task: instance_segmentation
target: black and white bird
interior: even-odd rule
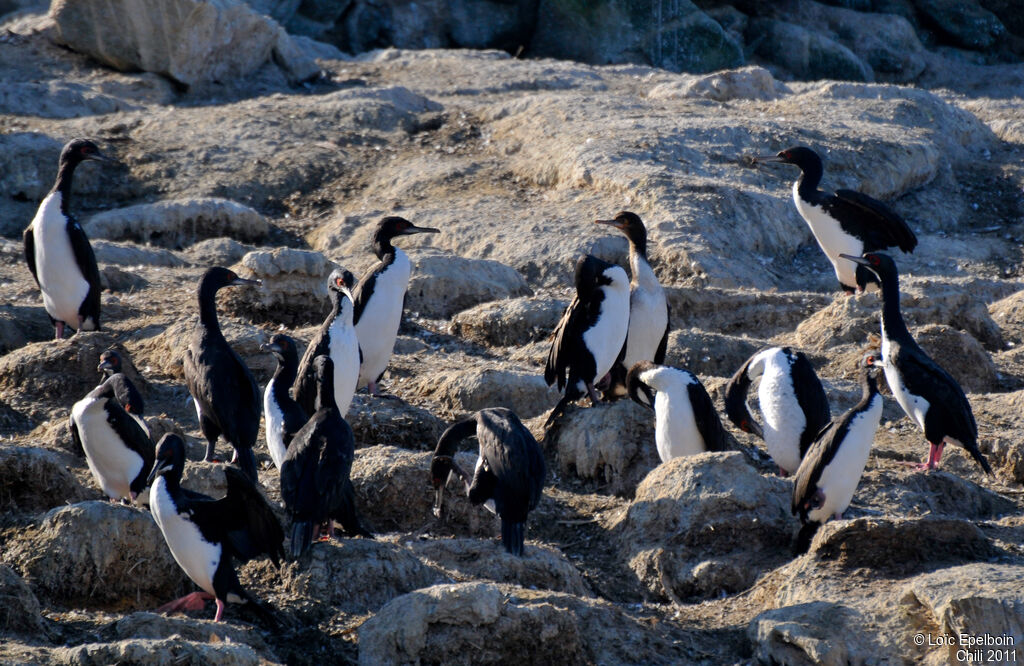
[[[662,463],[683,456],[694,455],[707,451],[723,451],[727,445],[726,434],[712,400],[700,380],[690,371],[642,361],[631,366],[626,380],[629,396],[637,403],[653,409],[655,413],[655,440],[658,453]]]
[[[340,523],[346,534],[373,537],[361,524],[355,504],[355,493],[350,477],[354,454],[354,437],[352,429],[341,415],[336,403],[333,388],[334,375],[333,362],[329,356],[320,355],[313,362],[318,389],[314,412],[309,420],[293,437],[280,469],[281,496],[292,519],[290,552],[293,557],[298,558],[308,549],[322,524],[327,524],[327,538],[333,536],[334,522]]]
[[[104,155],[92,141],[79,138],[68,142],[61,152],[56,182],[41,204],[35,216],[23,234],[25,257],[29,268],[43,295],[44,306],[55,328],[55,336],[58,340],[64,336],[65,326],[69,325],[77,331],[100,330],[100,299],[101,285],[99,271],[93,250],[85,233],[77,221],[69,212],[73,174],[79,163],[90,160],[113,163],[117,161]]]
[[[81,447],[85,454],[88,466],[101,489],[112,500],[125,500],[147,503],[148,499],[143,493],[147,485],[146,480],[154,461],[154,447],[147,432],[124,410],[116,396],[114,378],[109,378],[72,406],[70,418],[70,428],[75,445]]]
[[[354,276],[348,270],[336,269],[330,275],[328,281],[328,292],[331,302],[331,311],[306,349],[298,370],[298,379],[294,389],[295,400],[307,415],[314,413],[317,393],[317,382],[313,361],[318,355],[329,355],[334,365],[334,393],[339,411],[344,418],[347,413],[357,386],[360,370],[360,351],[354,321],[354,307],[351,290],[354,284]]]
[[[557,382],[558,390],[564,390],[564,396],[555,407],[544,426],[549,427],[569,403],[587,394],[595,405],[599,399],[593,386],[607,375],[624,350],[629,322],[629,281],[624,269],[588,254],[577,262],[575,274],[576,293],[554,331],[552,344],[545,367],[544,378],[549,386]]]
[[[184,443],[176,434],[168,433],[163,436],[156,449],[156,463],[149,479],[151,486],[151,512],[175,560],[201,590],[158,608],[158,612],[172,612],[186,610],[203,610],[205,600],[215,599],[217,608],[214,620],[221,621],[226,603],[246,604],[271,623],[277,625],[278,621],[272,612],[241,586],[233,564],[236,559],[241,564],[265,553],[277,567],[284,556],[282,529],[272,509],[253,483],[240,471],[228,466],[223,467],[227,483],[227,496],[216,500],[205,495],[184,489],[180,485],[185,463]]]
[[[903,319],[899,302],[898,270],[892,258],[883,253],[866,253],[861,257],[843,256],[866,267],[874,279],[881,287],[883,305],[881,319],[882,346],[881,355],[886,378],[893,395],[904,411],[923,432],[930,445],[928,461],[917,466],[921,469],[933,469],[938,466],[945,444],[951,443],[961,446],[979,463],[986,473],[992,473],[989,463],[977,446],[978,431],[972,408],[958,382],[925,353],[912,337]]]
[[[354,313],[353,317],[361,352],[361,364],[357,389],[367,385],[370,395],[380,395],[377,383],[388,366],[402,317],[405,296],[411,272],[411,263],[407,255],[399,248],[393,247],[392,242],[398,236],[422,233],[439,233],[439,229],[415,226],[405,218],[390,216],[381,220],[373,238],[373,249],[379,261],[363,275],[353,293]]]
[[[476,506],[482,504],[501,518],[502,542],[505,550],[511,554],[521,556],[523,552],[526,520],[530,511],[537,507],[546,478],[546,469],[540,446],[513,411],[505,408],[486,408],[448,428],[439,439],[431,461],[431,477],[435,495],[434,514],[441,517],[445,487],[451,477],[457,477],[463,481],[469,501]],[[478,457],[472,480],[454,461],[455,450],[461,441],[475,436],[478,442]]]
[[[810,362],[803,353],[786,347],[772,347],[758,352],[749,358],[730,380],[725,393],[726,414],[737,427],[762,438],[769,453],[783,477],[795,472],[810,445],[821,430],[831,419],[829,403],[825,391]],[[751,415],[747,401],[748,391],[753,381],[759,377],[760,381],[758,389],[758,400],[764,423],[763,429]]]
[[[298,356],[294,341],[288,336],[280,333],[273,335],[267,343],[261,346],[261,350],[272,352],[277,361],[277,369],[265,388],[263,405],[265,417],[265,431],[268,450],[276,468],[280,470],[288,447],[293,436],[307,421],[307,414],[288,393],[296,377],[298,366]]]
[[[257,482],[255,458],[252,451],[258,433],[261,405],[258,387],[249,369],[225,339],[219,327],[215,300],[218,290],[228,286],[260,284],[259,280],[246,280],[224,267],[213,267],[206,271],[199,284],[198,297],[200,316],[183,359],[184,377],[189,391],[195,402],[200,428],[207,441],[205,461],[213,461],[217,438],[222,435],[234,449],[232,462],[236,462],[253,482]]]
[[[647,254],[647,230],[640,217],[631,212],[621,211],[611,220],[595,220],[596,224],[610,225],[622,231],[629,241],[630,289],[630,301],[629,324],[623,360],[614,364],[611,393],[625,389],[625,373],[640,361],[650,361],[659,365],[663,364],[667,350],[669,327],[669,309],[664,291],[648,261]]]
[[[842,254],[860,256],[864,253],[896,247],[906,253],[912,252],[917,244],[917,238],[905,221],[887,205],[867,195],[853,190],[841,189],[831,192],[817,189],[823,175],[822,160],[811,148],[799,146],[780,151],[776,156],[756,158],[762,162],[779,162],[795,165],[801,169],[801,175],[793,184],[793,198],[798,211],[810,228],[819,245],[832,264],[842,289],[849,293],[862,289],[873,282],[869,274],[852,262],[841,257]]]
[[[104,377],[112,382],[115,395],[124,410],[136,420],[149,437],[151,435],[148,425],[144,419],[145,403],[141,394],[130,379],[123,371],[123,362],[119,352],[113,349],[108,349],[100,354],[100,360],[97,370],[103,373]]]
[[[802,527],[797,536],[794,548],[796,555],[806,552],[817,529],[831,518],[840,519],[851,501],[863,472],[883,411],[883,400],[878,391],[874,356],[869,354],[861,362],[860,379],[862,390],[861,400],[836,421],[829,424],[812,444],[795,473],[791,511],[801,519]]]

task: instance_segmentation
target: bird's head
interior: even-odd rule
[[[122,360],[120,355],[115,349],[108,349],[101,353],[97,370],[109,376],[117,373],[122,372]]]
[[[877,252],[868,252],[859,257],[854,255],[840,254],[840,257],[854,262],[866,268],[872,282],[882,285],[886,278],[898,276],[898,272],[895,262],[888,254]],[[858,278],[858,287],[860,281]]]
[[[378,228],[377,235],[390,239],[403,235],[411,235],[421,233],[439,233],[440,229],[425,227],[419,227],[404,218],[396,216],[388,216],[381,221]]]
[[[233,271],[224,267],[216,266],[208,269],[203,276],[200,283],[200,289],[209,288],[215,291],[225,287],[249,285],[261,285],[263,281],[256,279],[246,279],[239,276]]]
[[[646,247],[646,239],[647,235],[646,228],[639,216],[634,213],[627,211],[620,211],[612,220],[595,220],[594,223],[611,226],[623,232],[632,243],[638,247]]]
[[[645,382],[644,374],[658,367],[649,361],[642,361],[635,364],[629,371],[626,378],[626,384],[629,396],[637,403],[652,409],[654,408],[655,393],[654,389]]]
[[[341,268],[333,270],[328,279],[328,290],[332,292],[337,292],[343,294],[352,300],[352,290],[355,285],[355,278],[351,272]]]
[[[284,334],[277,333],[271,336],[267,343],[261,345],[261,351],[272,353],[279,361],[283,362],[286,354],[297,354],[294,342],[290,337]]]
[[[185,455],[185,446],[181,437],[173,433],[165,433],[156,447],[154,466],[147,480],[147,484],[152,484],[157,477],[175,471],[179,476],[184,467]]]
[[[60,159],[60,163],[71,163],[76,164],[85,161],[97,161],[115,164],[118,162],[103,153],[93,141],[83,138],[77,138],[70,141],[63,147]]]

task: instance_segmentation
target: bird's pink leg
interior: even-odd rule
[[[65,323],[61,321],[57,321],[55,324],[55,335],[56,339],[63,339],[64,335],[65,327]]]
[[[222,619],[223,612],[225,608],[224,602],[220,599],[215,599],[217,609],[214,620],[216,622],[220,622]]]
[[[789,476],[789,473],[780,466],[781,467],[778,467],[779,476],[784,477],[784,478]]]
[[[585,381],[585,385],[592,404],[592,406],[596,406],[600,401],[598,396],[592,383],[586,382]]]
[[[165,613],[177,612],[187,610],[191,611],[202,610],[205,606],[205,601],[214,599],[214,595],[208,593],[204,591],[197,591],[159,607],[155,612]]]

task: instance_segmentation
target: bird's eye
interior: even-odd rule
[[[341,287],[345,286],[344,285],[344,280],[341,278],[336,278],[336,286]]]
[[[868,258],[872,265],[877,266],[880,264],[880,259],[877,255],[872,255]]]

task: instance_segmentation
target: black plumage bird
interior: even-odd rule
[[[333,388],[334,364],[328,355],[320,355],[314,361],[318,389],[315,412],[309,420],[293,437],[280,470],[281,496],[292,518],[291,541],[291,556],[298,558],[308,549],[314,539],[314,529],[327,522],[327,535],[332,536],[334,520],[340,523],[346,534],[373,537],[361,524],[355,505],[355,496],[350,474],[354,457],[354,436],[351,428],[342,416],[336,405]]]
[[[298,368],[298,356],[294,341],[288,335],[276,334],[270,338],[269,342],[261,346],[261,350],[273,353],[277,361],[277,367],[273,376],[265,388],[264,395],[265,433],[269,452],[276,468],[280,470],[287,449],[293,436],[307,421],[307,414],[288,393],[296,377]]]
[[[223,467],[227,483],[226,497],[215,500],[205,495],[184,489],[180,485],[185,463],[184,443],[176,434],[168,433],[161,439],[156,452],[156,464],[149,478],[151,485],[151,512],[174,558],[186,573],[202,590],[162,606],[158,611],[202,610],[205,600],[215,598],[217,609],[214,621],[220,621],[227,602],[249,605],[264,619],[275,625],[280,623],[272,611],[241,586],[233,564],[236,559],[241,564],[265,553],[277,567],[284,556],[282,529],[272,509],[256,487],[243,473],[231,467]]]
[[[507,408],[487,408],[464,420],[454,424],[443,433],[437,444],[431,463],[431,476],[435,494],[434,513],[440,518],[443,502],[444,489],[451,474],[458,477],[464,482],[469,501],[475,505],[484,504],[501,518],[502,542],[507,552],[521,557],[525,536],[525,525],[528,514],[539,502],[546,477],[546,469],[540,446],[514,413]],[[453,457],[457,446],[462,440],[474,436],[478,439],[479,453],[472,481],[455,463]]]
[[[324,355],[330,356],[334,364],[334,392],[339,411],[344,418],[347,413],[357,386],[360,370],[360,349],[354,322],[354,308],[351,291],[355,281],[353,275],[347,270],[335,269],[328,278],[328,294],[331,301],[331,311],[306,349],[299,366],[294,392],[295,400],[307,415],[314,413],[317,393],[317,380],[313,361],[317,356]]]
[[[544,426],[548,428],[570,403],[588,394],[594,405],[599,401],[594,385],[608,374],[614,364],[624,353],[630,315],[629,294],[629,282],[624,269],[588,254],[577,262],[575,273],[576,294],[555,329],[544,373],[545,381],[549,386],[557,382],[558,390],[564,390],[564,396],[554,408]]]
[[[831,192],[818,190],[823,174],[821,158],[810,148],[799,146],[780,151],[776,156],[757,158],[761,162],[779,162],[795,165],[801,169],[801,175],[793,185],[793,198],[798,211],[809,226],[819,245],[832,264],[842,289],[848,292],[853,292],[873,282],[871,276],[852,262],[841,257],[842,254],[860,256],[864,253],[896,247],[909,254],[917,245],[916,236],[904,220],[884,203],[857,191],[842,189]]]
[[[112,382],[115,396],[125,411],[133,417],[146,432],[148,437],[150,431],[144,419],[145,405],[143,397],[134,384],[123,371],[123,362],[119,353],[113,349],[108,349],[101,353],[100,360],[97,370],[103,373],[104,377]]]
[[[189,391],[195,402],[201,431],[207,440],[206,461],[213,461],[217,439],[222,435],[234,449],[233,459],[253,482],[257,482],[255,458],[252,451],[258,433],[261,408],[258,387],[249,369],[225,339],[219,327],[215,300],[218,290],[224,287],[239,285],[260,284],[259,280],[246,280],[224,267],[213,267],[206,271],[199,284],[198,297],[200,316],[183,359],[184,377]]]
[[[841,417],[822,430],[807,452],[795,473],[792,501],[792,512],[800,518],[802,525],[794,545],[795,555],[806,552],[817,529],[831,518],[840,519],[851,501],[863,472],[882,414],[883,400],[877,389],[875,357],[868,354],[861,362],[860,379],[862,390],[861,400]]]
[[[85,139],[74,139],[65,145],[60,156],[56,182],[42,202],[35,216],[23,234],[25,258],[29,268],[42,293],[46,311],[55,327],[55,338],[63,338],[65,326],[69,324],[77,330],[100,330],[100,299],[101,285],[99,271],[93,250],[85,233],[77,221],[69,212],[73,174],[78,164],[90,160],[112,163],[116,161],[104,155],[92,141]]]
[[[113,500],[127,499],[135,502],[146,487],[146,479],[153,466],[154,458],[154,448],[148,433],[122,407],[115,394],[115,378],[109,378],[72,406],[70,420],[70,428],[74,443],[84,451],[89,469],[106,495]],[[143,497],[139,503],[146,503],[147,499]]]
[[[978,430],[970,404],[958,382],[925,353],[912,337],[900,312],[900,296],[897,268],[892,258],[883,253],[866,253],[861,257],[842,255],[868,269],[872,277],[881,287],[883,305],[881,319],[882,344],[881,353],[887,382],[894,396],[906,414],[922,429],[930,447],[928,461],[917,466],[922,469],[933,469],[938,466],[945,445],[950,442],[962,446],[979,463],[986,473],[991,474],[992,469],[977,445]]]

